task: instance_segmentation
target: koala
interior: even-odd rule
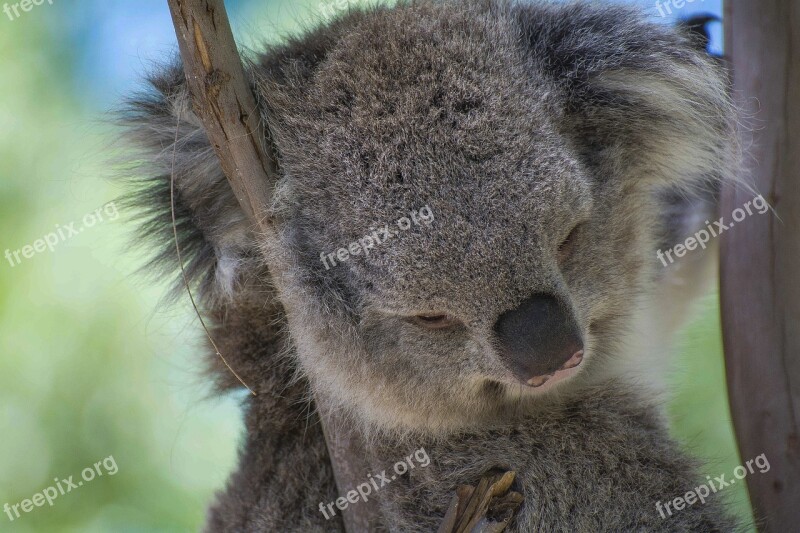
[[[514,487],[525,499],[507,531],[732,531],[738,526],[717,494],[666,517],[656,506],[688,492],[701,482],[700,465],[669,437],[662,409],[671,338],[715,269],[711,247],[664,268],[655,255],[681,241],[715,212],[718,185],[733,174],[738,157],[735,110],[728,96],[727,75],[688,32],[650,22],[636,9],[606,4],[454,0],[424,0],[352,9],[269,48],[248,62],[248,75],[269,133],[268,147],[277,162],[268,234],[257,233],[241,211],[191,104],[180,61],[173,61],[150,77],[151,89],[129,99],[122,120],[136,170],[130,173],[131,201],[141,215],[141,241],[156,247],[148,270],[160,279],[177,271],[169,189],[174,179],[175,226],[187,273],[219,351],[256,394],[242,401],[247,425],[237,469],[209,508],[206,531],[345,531],[340,509],[323,505],[340,497],[322,427],[321,414],[334,413],[364,445],[365,479],[423,447],[431,464],[410,470],[369,496],[379,512],[369,531],[435,532],[457,487],[496,470],[517,472]],[[242,388],[212,348],[204,360],[220,394]]]

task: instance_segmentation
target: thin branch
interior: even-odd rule
[[[276,173],[275,164],[265,147],[268,142],[268,133],[263,126],[258,106],[250,86],[230,27],[223,0],[168,0],[179,44],[194,111],[200,119],[238,201],[256,231],[262,235],[270,232],[270,221],[267,214]],[[363,439],[348,426],[340,426],[319,411],[331,463],[340,493],[344,487],[353,487],[368,469],[364,456]],[[361,525],[377,522],[377,510],[373,504],[354,507],[342,513],[347,531],[364,531]],[[321,398],[314,397],[319,407]]]
[[[168,0],[177,36],[195,114],[201,119],[206,133],[221,163],[222,169],[247,217],[259,231],[264,232],[268,226],[266,210],[271,198],[271,190],[275,177],[275,163],[266,149],[267,132],[262,125],[259,108],[247,79],[222,0]]]

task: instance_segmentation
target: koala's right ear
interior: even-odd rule
[[[573,138],[582,156],[600,179],[620,176],[635,185],[660,189],[702,189],[707,185],[733,176],[739,153],[735,107],[731,102],[726,74],[720,64],[698,48],[696,39],[665,25],[648,22],[642,11],[622,6],[600,7],[582,3],[520,5],[517,16],[524,39],[530,44],[531,56],[543,72],[548,72],[564,95],[565,134]]]
[[[140,222],[138,240],[149,247],[155,247],[155,256],[146,266],[147,273],[156,277],[175,274],[179,268],[174,241],[171,199],[171,180],[174,179],[175,224],[184,265],[191,283],[199,285],[201,297],[231,295],[245,266],[250,273],[259,259],[250,225],[236,199],[198,117],[193,113],[182,65],[176,60],[171,66],[149,77],[150,89],[128,100],[119,121],[124,130],[123,140],[137,153],[123,171],[131,192],[121,202],[131,208]],[[181,280],[175,287],[176,292],[184,288]]]

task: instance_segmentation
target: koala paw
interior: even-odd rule
[[[487,474],[481,479],[476,487],[465,485],[460,486],[453,497],[443,520],[437,533],[494,533],[504,531],[515,515],[523,500],[523,496],[517,492],[509,490],[515,478],[515,472],[510,471],[502,474]]]

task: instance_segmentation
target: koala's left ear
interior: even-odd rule
[[[190,282],[198,285],[201,298],[232,294],[241,271],[258,271],[260,265],[255,242],[248,222],[236,199],[198,117],[192,112],[182,64],[177,60],[149,76],[150,89],[127,100],[118,118],[130,158],[123,166],[121,174],[127,186],[122,203],[133,211],[140,222],[138,240],[155,251],[144,270],[157,280],[164,276],[175,276],[173,296],[183,295],[184,288],[176,253],[175,236],[179,244],[186,274]]]
[[[563,134],[571,136],[586,161],[600,178],[623,175],[644,186],[689,188],[732,176],[739,152],[736,128],[736,114],[730,98],[727,73],[718,61],[701,51],[691,37],[665,25],[649,23],[639,11],[624,7],[595,7],[574,4],[566,7],[520,6],[517,17],[523,34],[530,44],[534,60],[545,60],[544,69],[552,73],[558,86],[565,91],[567,103],[564,113]]]

